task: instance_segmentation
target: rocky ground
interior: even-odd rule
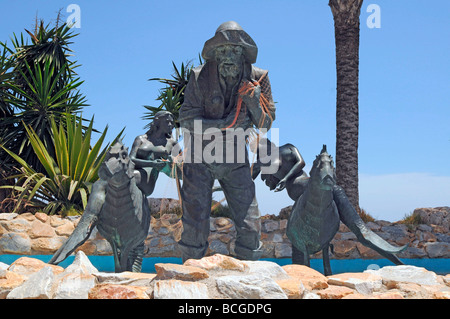
[[[0,299],[450,299],[450,275],[440,276],[423,268],[411,266],[387,266],[377,270],[368,270],[362,273],[344,273],[327,277],[309,267],[298,265],[288,265],[281,267],[276,263],[265,261],[242,261],[223,255],[218,254],[197,260],[188,260],[184,265],[172,264],[159,264],[155,266],[157,273],[153,274],[124,272],[120,273],[110,273],[98,272],[83,252],[79,250],[73,263],[65,269],[59,266],[50,265],[36,259],[25,257],[20,258],[10,265],[0,263]]]

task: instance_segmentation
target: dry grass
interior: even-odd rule
[[[423,222],[418,214],[410,213],[408,214],[406,214],[403,219],[397,222],[399,224],[403,224],[415,226],[416,225],[422,224]]]
[[[364,209],[360,208],[358,213],[361,218],[364,222],[364,223],[371,222],[375,222],[375,218],[374,218],[367,212]]]
[[[211,208],[211,214],[210,216],[215,218],[217,217],[221,217],[232,218],[232,216],[231,212],[229,208],[226,204],[224,205],[223,205],[218,202],[213,202],[213,204]],[[164,209],[160,211],[154,212],[151,213],[152,216],[157,219],[166,214],[176,214],[178,218],[181,218],[183,214],[181,206],[174,206],[173,208],[169,209]]]

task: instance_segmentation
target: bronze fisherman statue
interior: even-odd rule
[[[255,189],[245,145],[233,139],[227,139],[226,134],[232,130],[243,132],[249,128],[269,129],[275,117],[275,108],[271,94],[269,78],[266,71],[253,66],[257,56],[257,46],[251,37],[233,20],[220,25],[212,38],[205,42],[202,55],[206,62],[192,71],[186,90],[179,120],[182,128],[190,133],[185,135],[185,160],[183,167],[182,205],[183,211],[182,221],[184,230],[179,243],[184,261],[190,258],[200,259],[207,253],[213,182],[218,180],[223,191],[229,207],[232,213],[237,232],[234,253],[240,259],[257,260],[262,255],[260,237],[260,214],[255,196]],[[223,148],[215,147],[213,162],[202,157],[211,139],[207,135],[211,129],[219,130],[224,136]],[[194,143],[199,141],[201,145],[196,151]],[[193,145],[193,152],[186,152]]]

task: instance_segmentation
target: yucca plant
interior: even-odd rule
[[[10,82],[13,76],[9,71],[14,65],[13,59],[9,53],[9,50],[6,45],[0,42],[1,49],[0,60],[0,115],[2,118],[11,116],[13,113],[13,109],[11,105],[4,101],[5,95],[7,88],[2,85],[1,84]]]
[[[0,70],[0,108],[4,115],[0,120],[1,143],[11,151],[17,154],[39,173],[46,173],[34,153],[24,126],[31,126],[42,141],[48,148],[49,154],[54,155],[50,129],[50,120],[53,119],[57,124],[64,123],[64,115],[69,114],[77,116],[86,105],[86,98],[79,92],[79,86],[83,83],[74,71],[75,62],[69,60],[71,50],[68,46],[72,38],[76,36],[66,24],[52,28],[42,22],[36,25],[35,33],[25,30],[31,38],[31,44],[25,39],[23,34],[12,37],[12,47],[8,47],[5,43],[0,42],[3,49]],[[6,153],[0,151],[0,162],[4,166],[14,162]]]
[[[7,83],[11,80],[12,76],[11,72],[7,72],[13,67],[13,60],[10,55],[7,47],[0,42],[1,49],[0,58],[0,143],[3,143],[4,136],[14,128],[13,123],[7,124],[2,120],[10,118],[14,115],[14,110],[12,106],[5,101],[7,90],[1,83]],[[0,186],[10,184],[10,182],[5,178],[11,173],[13,165],[12,161],[2,149],[0,149]],[[10,195],[10,191],[5,189],[0,189],[0,203]]]
[[[27,43],[22,34],[18,37],[14,34],[12,41],[15,50],[9,50],[15,55],[15,71],[22,74],[22,76],[18,76],[16,80],[17,84],[26,86],[27,78],[33,73],[27,73],[28,65],[39,64],[42,69],[46,62],[50,62],[55,67],[57,71],[64,68],[64,76],[58,76],[59,86],[64,86],[66,78],[74,77],[75,72],[76,62],[70,61],[69,57],[72,51],[68,46],[72,44],[71,39],[77,36],[71,27],[65,23],[59,26],[59,13],[55,27],[51,27],[50,24],[44,26],[44,21],[36,22],[34,33],[25,29],[26,33],[30,36],[31,44]]]
[[[4,100],[16,109],[14,116],[3,119],[3,124],[11,128],[3,135],[6,144],[12,145],[15,152],[20,155],[29,164],[36,168],[40,167],[40,163],[34,155],[26,130],[24,129],[26,125],[30,126],[52,155],[53,151],[52,135],[50,121],[52,120],[58,123],[64,123],[64,118],[66,114],[74,114],[80,111],[82,107],[86,105],[85,98],[77,89],[82,83],[79,78],[73,79],[67,82],[65,86],[58,88],[58,82],[66,67],[64,66],[58,71],[48,60],[41,69],[40,64],[36,64],[32,67],[27,64],[27,73],[30,75],[26,77],[21,69],[20,72],[26,80],[26,88],[22,88],[14,84],[4,84],[12,91],[5,93],[6,97]]]
[[[109,144],[101,150],[101,146],[104,140],[108,128],[107,126],[93,147],[90,144],[93,121],[93,117],[84,133],[83,130],[82,120],[67,114],[65,124],[60,122],[58,126],[55,121],[51,119],[51,129],[55,152],[54,157],[49,153],[45,145],[31,126],[25,126],[29,140],[36,155],[45,170],[45,174],[37,172],[24,160],[20,157],[2,146],[6,152],[21,165],[20,171],[17,175],[13,176],[17,181],[15,186],[2,186],[12,189],[17,199],[14,211],[20,211],[26,205],[41,209],[46,213],[51,214],[66,212],[73,209],[81,211],[86,207],[92,184],[98,179],[98,170],[106,154]],[[122,135],[121,131],[115,140]]]

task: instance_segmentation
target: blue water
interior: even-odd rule
[[[362,272],[368,269],[376,269],[382,267],[395,265],[387,259],[342,259],[344,260],[331,259],[330,261],[333,274],[348,272]],[[443,275],[450,273],[450,259],[400,259],[407,265],[411,265],[419,267],[423,267],[438,274]],[[182,264],[181,258],[171,257],[152,257],[143,259],[142,272],[147,273],[155,273],[155,263],[167,263]],[[88,256],[89,260],[99,271],[106,272],[114,272],[114,263],[113,256]],[[29,256],[15,255],[0,255],[0,262],[7,264],[11,264],[17,259],[21,257],[32,257],[47,262],[51,259],[52,255],[33,255]],[[323,273],[323,265],[321,259],[311,259],[311,267],[319,272]],[[281,266],[291,264],[292,260],[288,257],[283,259],[260,259],[275,262]],[[73,262],[75,256],[70,256],[58,265],[65,268]]]

